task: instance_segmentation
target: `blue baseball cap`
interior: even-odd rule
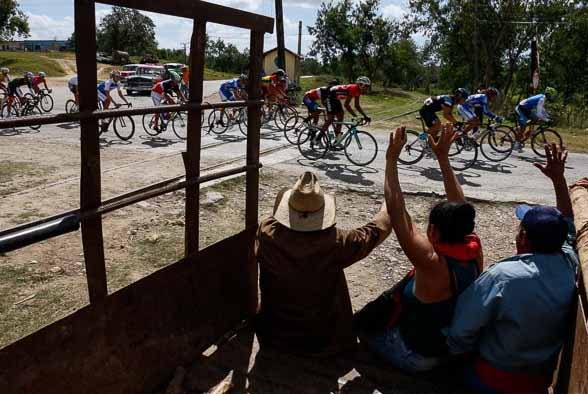
[[[543,253],[553,253],[560,250],[567,237],[568,229],[568,225],[563,215],[557,208],[550,206],[539,206],[533,207],[523,204],[516,207],[516,216],[521,222],[522,226],[526,233],[534,252]]]

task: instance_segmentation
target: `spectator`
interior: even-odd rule
[[[370,223],[353,230],[344,230],[336,227],[336,212],[335,195],[322,193],[316,174],[306,171],[297,181],[292,189],[282,190],[277,196],[272,217],[265,219],[259,226],[255,249],[260,268],[261,310],[258,317],[257,334],[261,345],[269,345],[282,350],[304,354],[331,355],[354,349],[357,343],[352,328],[352,309],[344,272],[345,268],[364,258],[390,234],[391,227],[384,204]]]
[[[404,252],[414,267],[404,280],[393,290],[398,301],[395,310],[386,310],[387,319],[382,328],[358,327],[360,337],[372,351],[397,368],[410,372],[419,372],[429,370],[441,364],[448,355],[445,331],[451,322],[458,295],[477,278],[483,266],[483,260],[480,240],[473,232],[475,224],[475,208],[466,202],[463,192],[451,168],[448,157],[449,148],[456,138],[451,124],[443,126],[440,140],[436,143],[430,135],[429,140],[440,165],[448,201],[439,203],[430,211],[427,232],[421,232],[415,225],[406,209],[403,194],[400,186],[397,165],[398,157],[406,141],[405,128],[399,128],[391,136],[386,158],[385,193],[386,203],[394,231]]]
[[[448,344],[453,353],[475,352],[477,357],[468,375],[468,381],[478,393],[523,394],[545,394],[550,384],[559,353],[568,331],[566,328],[575,291],[575,282],[578,259],[573,247],[574,230],[572,220],[572,206],[564,174],[567,154],[555,145],[545,147],[547,158],[547,165],[536,165],[553,183],[557,201],[557,208],[545,206],[531,207],[524,205],[517,207],[516,214],[521,221],[516,239],[517,254],[492,266],[471,286],[460,297],[449,333]]]

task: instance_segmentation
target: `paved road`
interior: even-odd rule
[[[531,164],[539,160],[528,148],[524,154],[514,154],[506,161],[499,163],[486,162],[482,160],[474,167],[458,175],[459,180],[468,196],[493,201],[527,201],[537,203],[555,203],[549,181]],[[375,161],[369,167],[360,167],[350,164],[343,153],[330,154],[323,160],[312,162],[302,157],[296,148],[292,147],[266,155],[262,159],[263,165],[285,170],[299,172],[310,169],[318,172],[324,181],[359,187],[383,188],[383,174],[388,137],[386,132],[374,131],[379,145],[379,152]],[[184,142],[176,139],[170,131],[166,131],[156,142],[145,135],[140,125],[140,119],[136,119],[137,133],[130,144],[120,144],[112,133],[105,134],[105,143],[102,149],[121,149],[165,156],[183,151],[185,147]],[[440,172],[434,160],[425,158],[420,163],[410,166],[401,166],[400,173],[402,185],[406,191],[443,193],[443,185]],[[203,145],[220,142],[230,142],[205,151],[202,156],[204,160],[218,162],[236,157],[245,153],[245,139],[237,129],[222,136],[203,135]],[[43,138],[45,142],[53,140],[57,143],[77,144],[79,140],[77,125],[42,126],[40,133],[34,135],[22,134],[23,138]],[[588,176],[588,155],[580,154],[570,154],[568,161],[567,176],[570,183],[583,176]],[[261,146],[262,150],[283,145],[287,143],[280,133],[269,129],[263,131]],[[53,86],[57,111],[62,110],[65,100],[70,96],[65,86]],[[205,96],[216,93],[220,81],[206,81],[205,86]],[[134,107],[150,105],[150,97],[131,97]]]

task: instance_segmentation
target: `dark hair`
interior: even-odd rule
[[[522,225],[523,229],[525,232],[531,248],[531,253],[552,254],[561,251],[563,245],[567,238],[567,224],[562,220],[559,225],[559,229],[554,229],[547,234],[539,229],[526,228]]]
[[[448,243],[452,244],[464,242],[466,236],[473,232],[475,225],[475,208],[470,203],[464,202],[460,203],[456,202],[449,202],[445,201],[435,205],[431,211],[429,217],[429,224],[433,224],[439,232],[440,238],[440,242]]]

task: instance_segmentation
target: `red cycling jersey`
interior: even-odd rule
[[[321,89],[319,88],[305,92],[305,97],[307,97],[311,100],[316,101],[321,99]]]
[[[38,77],[40,76],[34,76],[32,82],[33,87],[37,87],[40,83],[44,82],[44,78]]]
[[[345,99],[348,97],[357,97],[361,96],[361,90],[358,84],[349,84],[345,85],[338,85],[331,88],[331,95],[334,94],[337,99]]]

